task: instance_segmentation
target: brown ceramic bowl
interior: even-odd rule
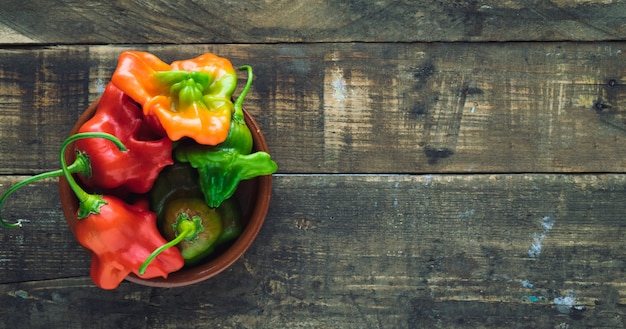
[[[186,267],[169,275],[167,279],[161,278],[143,279],[131,273],[126,280],[142,285],[157,287],[174,287],[190,285],[210,278],[218,274],[227,268],[240,258],[253,242],[259,232],[264,221],[269,207],[272,187],[272,176],[268,175],[241,182],[235,195],[238,201],[242,214],[242,221],[244,228],[240,236],[228,248],[213,256],[207,262],[190,267]],[[65,178],[61,177],[59,181],[60,197],[63,212],[69,227],[73,231],[77,221],[76,214],[78,207],[78,201]],[[257,123],[244,108],[245,120],[251,131],[254,143],[253,151],[262,151],[269,152],[265,139]],[[97,108],[98,100],[90,105],[77,121],[70,134],[75,134],[81,125],[93,116]],[[66,150],[65,157],[69,164],[74,160],[73,147],[69,146]]]

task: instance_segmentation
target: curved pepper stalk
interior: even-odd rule
[[[163,221],[160,226],[165,238],[170,239],[168,243],[156,249],[144,262],[140,269],[140,273],[147,268],[152,261],[163,251],[175,246],[180,250],[186,265],[194,265],[204,260],[215,251],[217,247],[235,239],[240,235],[243,229],[241,221],[241,213],[236,200],[232,199],[225,200],[219,208],[209,208],[203,199],[194,197],[181,197],[169,201],[163,215]]]
[[[109,195],[103,195],[89,194],[78,185],[67,166],[63,155],[66,148],[71,142],[85,138],[93,138],[95,133],[84,133],[74,135],[65,140],[61,148],[60,155],[62,170],[64,175],[79,201],[79,208],[77,212],[77,222],[73,230],[75,236],[79,243],[92,252],[91,277],[94,283],[99,287],[105,289],[114,289],[132,272],[147,279],[160,276],[166,278],[169,273],[179,270],[185,264],[180,252],[176,249],[166,250],[155,260],[155,264],[143,273],[139,273],[139,269],[145,258],[149,256],[153,250],[166,242],[157,229],[155,213],[148,210],[148,202],[140,202],[132,205],[117,197]],[[98,136],[113,141],[120,150],[125,150],[124,146],[116,137],[99,132]]]
[[[59,169],[54,171],[38,174],[22,181],[14,185],[5,192],[0,199],[0,212],[4,205],[10,195],[19,189],[24,186],[43,179],[63,176],[63,169]],[[72,173],[77,173],[85,177],[90,177],[92,172],[91,169],[89,157],[83,152],[76,151],[76,160],[67,169],[68,172]],[[22,227],[21,220],[15,223],[9,223],[0,218],[0,227],[9,228]]]
[[[168,205],[169,210],[167,210],[166,221],[171,223],[169,228],[165,228],[165,234],[168,238],[172,238],[169,242],[153,251],[153,252],[144,262],[140,269],[140,273],[147,268],[150,263],[159,255],[164,251],[172,247],[177,246],[181,253],[186,265],[190,265],[195,264],[212,252],[215,243],[218,239],[222,232],[222,220],[218,213],[213,209],[209,209],[202,199],[177,199],[173,201],[174,205]]]
[[[227,138],[223,143],[213,147],[196,144],[181,144],[175,150],[175,158],[181,162],[188,162],[193,167],[197,169],[199,174],[199,184],[208,205],[213,208],[217,207],[225,200],[231,197],[235,192],[239,184],[243,180],[251,179],[258,176],[273,174],[277,169],[277,165],[266,152],[258,152],[250,154],[253,143],[251,133],[245,122],[242,104],[251,86],[253,78],[252,67],[243,65],[239,70],[248,70],[248,80],[244,88],[234,104],[235,110]]]

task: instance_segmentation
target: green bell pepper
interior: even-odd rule
[[[273,161],[268,153],[262,151],[251,154],[253,142],[251,133],[245,122],[242,103],[250,88],[253,77],[252,68],[248,66],[239,67],[248,71],[248,82],[234,104],[235,112],[232,118],[228,135],[225,141],[215,146],[202,145],[194,142],[181,142],[176,148],[174,154],[176,160],[190,165],[198,170],[199,178],[199,185],[204,195],[206,203],[212,208],[216,208],[225,200],[229,198],[235,193],[240,181],[250,179],[259,176],[273,174],[277,169],[277,164]]]
[[[177,163],[167,167],[163,170],[155,182],[150,194],[150,207],[157,215],[157,220],[160,232],[170,242],[153,252],[153,256],[166,249],[175,246],[180,250],[186,265],[193,265],[202,261],[215,252],[221,246],[238,238],[243,229],[241,214],[237,200],[233,197],[226,200],[217,208],[209,208],[198,185],[198,173],[188,163]],[[149,263],[152,257],[145,261]]]

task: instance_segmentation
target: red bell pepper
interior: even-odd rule
[[[168,242],[159,233],[156,223],[156,214],[148,210],[148,202],[141,202],[131,205],[116,197],[108,195],[102,196],[85,192],[76,182],[68,169],[63,154],[68,144],[95,135],[88,133],[79,133],[68,138],[61,147],[61,165],[64,175],[79,201],[79,208],[77,212],[77,221],[69,225],[79,243],[92,252],[91,277],[96,285],[104,289],[115,289],[128,274],[133,273],[147,279],[160,276],[167,278],[168,274],[178,270],[183,267],[184,261],[179,251],[174,248],[166,250],[158,256],[150,267],[139,273],[139,269],[145,259],[149,257],[153,250]],[[113,136],[109,135],[108,140],[123,153],[124,145]]]
[[[156,214],[148,210],[148,204],[143,202],[131,205],[114,196],[102,196],[90,195],[89,198],[96,198],[102,205],[97,209],[98,213],[92,213],[83,219],[79,219],[76,225],[74,233],[80,244],[92,251],[91,277],[95,284],[104,289],[114,289],[132,272],[146,279],[157,277],[167,278],[169,273],[179,270],[185,264],[182,256],[178,250],[170,249],[161,253],[141,275],[139,269],[144,261],[151,255],[152,251],[167,242],[160,234],[156,225]]]
[[[111,142],[105,139],[80,139],[75,142],[75,150],[89,155],[91,163],[91,176],[87,177],[80,175],[81,180],[89,187],[110,191],[117,188],[127,191],[141,194],[149,191],[162,168],[173,163],[172,156],[172,142],[166,137],[157,137],[145,123],[140,106],[116,87],[110,83],[101,97],[95,115],[80,127],[79,132],[104,132],[112,134],[121,140],[129,150],[123,153]]]

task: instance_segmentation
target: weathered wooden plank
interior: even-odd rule
[[[580,1],[529,1],[519,0],[503,1],[497,0],[475,1],[368,1],[354,0],[332,1],[269,1],[263,0],[218,2],[206,1],[181,3],[162,0],[88,2],[71,0],[40,1],[34,0],[4,0],[0,6],[0,43],[88,44],[119,43],[257,43],[280,42],[348,42],[357,41],[378,42],[451,41],[504,41],[621,40],[626,33],[623,15],[626,5],[619,1],[594,0]]]
[[[255,68],[256,80],[245,104],[260,123],[282,173],[417,173],[456,172],[622,172],[624,167],[626,134],[625,114],[626,94],[626,42],[604,43],[370,44],[188,45],[166,46],[137,46],[132,48],[153,51],[167,61],[195,56],[208,50],[231,59],[235,65],[250,64]],[[73,46],[30,49],[0,49],[0,155],[0,174],[31,173],[58,168],[57,149],[80,113],[103,89],[116,65],[117,55],[128,47],[102,46]]]
[[[174,328],[185,322],[185,328],[205,328],[208,322],[214,327],[255,328],[339,327],[344,328],[567,328],[614,328],[624,326],[626,252],[623,247],[625,175],[502,175],[276,175],[271,209],[265,225],[253,247],[231,269],[209,281],[191,287],[166,290],[147,288],[125,282],[117,291],[105,292],[93,287],[86,276],[89,262],[62,224],[55,197],[50,194],[52,181],[36,184],[4,210],[5,218],[32,218],[19,230],[1,230],[0,313],[5,327],[52,327],[81,328],[97,322],[100,328]],[[15,180],[2,178],[4,185]]]
[[[89,72],[93,67],[89,62],[89,53],[87,48],[79,47],[77,48],[59,48],[39,51],[19,50],[2,50],[0,57],[0,110],[1,122],[0,135],[4,142],[0,152],[3,159],[2,165],[12,173],[32,173],[33,167],[48,170],[59,166],[58,153],[60,143],[68,134],[72,127],[73,123],[89,104]]]
[[[89,260],[80,246],[73,238],[66,224],[61,209],[57,185],[58,181],[49,179],[38,183],[24,187],[13,194],[7,201],[2,210],[2,218],[8,222],[22,221],[24,228],[17,229],[1,229],[0,236],[1,245],[0,250],[0,266],[4,275],[3,282],[18,282],[24,280],[34,280],[55,277],[54,271],[65,277],[70,277],[84,275],[89,268]],[[20,176],[8,177],[4,176],[0,179],[2,194],[11,186],[27,177]]]

